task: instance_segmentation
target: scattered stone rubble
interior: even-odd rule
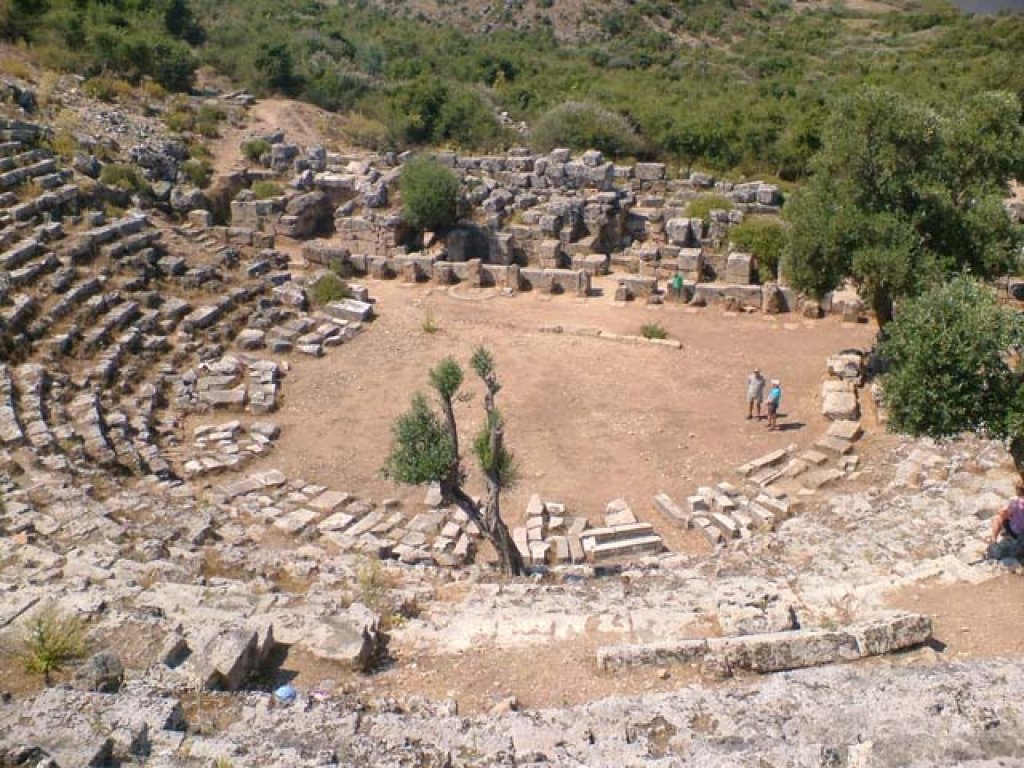
[[[294,174],[278,199],[258,200],[244,190],[232,201],[232,220],[250,230],[304,239],[303,256],[307,263],[374,278],[497,287],[509,291],[530,290],[586,297],[591,294],[591,280],[614,270],[618,281],[616,301],[661,301],[670,296],[659,282],[679,273],[687,281],[676,299],[699,307],[717,303],[729,310],[778,312],[801,309],[803,299],[782,283],[765,281],[754,256],[729,248],[728,230],[749,214],[778,215],[783,197],[776,186],[758,181],[735,184],[694,172],[686,179],[671,179],[663,163],[614,164],[592,149],[575,158],[564,148],[539,156],[517,148],[503,156],[471,157],[442,152],[434,156],[462,178],[476,223],[463,223],[448,233],[441,245],[409,227],[394,208],[403,157],[387,154],[356,157],[327,152],[317,146],[301,149],[278,132],[260,137],[271,143],[271,150],[260,160],[267,169],[239,169],[239,175],[254,180],[265,174]],[[712,210],[707,220],[687,216],[688,203],[709,191],[727,198],[733,210]],[[833,300],[830,293],[807,316],[833,310],[857,321],[861,307]]]

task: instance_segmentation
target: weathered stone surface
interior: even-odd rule
[[[296,638],[296,643],[310,653],[319,658],[343,664],[357,670],[365,670],[370,666],[381,649],[384,638],[380,632],[380,618],[363,604],[355,603],[344,611],[307,624]]]
[[[102,651],[92,656],[75,671],[75,686],[82,690],[103,693],[116,693],[120,688],[124,680],[124,668],[120,659],[116,654],[109,651]]]

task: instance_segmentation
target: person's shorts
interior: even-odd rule
[[[767,407],[769,415],[775,415],[778,409],[778,405],[773,402],[768,402]]]

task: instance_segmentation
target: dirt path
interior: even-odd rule
[[[233,127],[225,131],[220,139],[212,144],[214,175],[223,175],[244,164],[240,145],[247,139],[276,130],[283,130],[287,141],[306,147],[324,143],[319,126],[323,120],[330,119],[330,113],[309,104],[285,99],[264,99],[256,102],[248,112],[248,118],[245,127]]]

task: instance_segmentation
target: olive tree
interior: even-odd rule
[[[991,289],[968,277],[960,276],[899,305],[896,318],[885,330],[877,352],[885,371],[882,378],[884,404],[889,408],[889,428],[917,436],[947,438],[967,431],[1010,441],[1010,449],[1019,470],[1024,469],[1024,386],[1017,349],[1024,339],[1024,323],[1018,314],[1001,304]]]
[[[872,307],[881,326],[892,320],[895,300],[920,293],[935,280],[965,270],[984,278],[1005,274],[1017,264],[1021,231],[1011,223],[1001,204],[1009,180],[1024,174],[1024,129],[1020,121],[1021,105],[1017,95],[985,91],[941,110],[891,91],[869,87],[839,101],[825,130],[822,148],[813,159],[811,181],[786,205],[785,214],[791,226],[785,272],[795,287],[818,297],[851,277]]]
[[[504,422],[494,400],[501,389],[491,352],[480,346],[471,357],[471,366],[485,387],[484,404],[485,421],[471,446],[483,473],[487,491],[484,501],[478,503],[464,488],[466,476],[462,463],[459,434],[454,405],[464,381],[464,371],[452,357],[444,359],[429,371],[430,385],[437,397],[440,413],[432,408],[426,397],[419,393],[413,396],[409,410],[400,416],[393,427],[393,443],[385,465],[385,473],[396,481],[409,484],[438,483],[444,502],[456,504],[475,522],[497,551],[503,572],[511,576],[523,573],[523,562],[500,512],[500,492],[515,481],[515,463],[504,442]]]

